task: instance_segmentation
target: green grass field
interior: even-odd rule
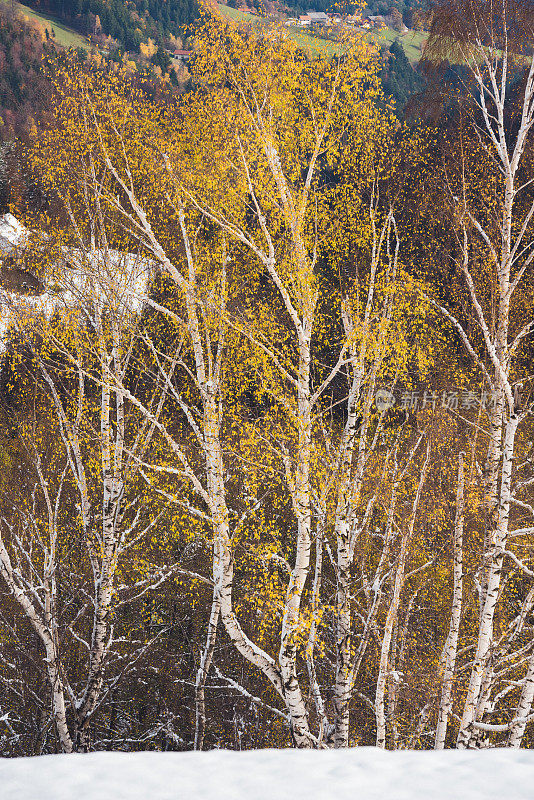
[[[288,35],[305,51],[309,51],[312,55],[316,53],[320,54],[334,55],[340,52],[340,46],[338,43],[326,40],[304,33],[299,32],[294,29],[288,28]]]
[[[303,50],[308,51],[312,54],[321,52],[331,54],[336,54],[339,50],[339,46],[334,42],[329,42],[296,30],[292,27],[287,29],[288,34]],[[247,22],[253,24],[257,24],[261,17],[243,12],[228,6],[222,4],[218,4],[218,9],[222,15],[235,21]]]
[[[402,45],[408,59],[412,62],[416,62],[421,58],[422,46],[426,40],[428,34],[417,31],[411,31],[407,34],[403,35],[389,28],[383,30],[373,34],[379,44],[384,43],[389,47],[397,38]]]
[[[55,41],[63,47],[67,48],[71,47],[78,48],[90,49],[90,44],[88,40],[53,17],[39,13],[20,3],[16,2],[15,7],[20,14],[36,21],[41,24],[43,28],[48,28],[49,32],[55,31]],[[11,5],[11,0],[0,0],[5,5]]]
[[[247,21],[252,22],[258,19],[258,16],[252,15],[222,4],[218,4],[219,11],[225,16],[231,19],[238,21]]]
[[[381,31],[368,33],[380,44],[391,45],[395,39],[399,39],[402,44],[408,59],[414,63],[418,61],[421,55],[421,48],[426,38],[426,33],[412,32],[402,35],[391,29],[387,28]],[[339,44],[298,31],[293,28],[288,28],[288,33],[293,40],[297,42],[302,49],[314,53],[325,53],[333,55],[339,52]],[[257,23],[260,18],[256,15],[252,15],[222,4],[218,4],[220,13],[229,18],[237,21],[247,22],[253,24]]]

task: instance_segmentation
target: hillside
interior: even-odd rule
[[[412,31],[403,35],[389,28],[378,31],[369,31],[367,35],[372,36],[380,46],[383,45],[389,48],[393,42],[399,40],[402,44],[404,50],[409,61],[415,63],[419,61],[423,44],[426,40],[428,34],[417,31]],[[303,50],[307,50],[311,53],[318,52],[325,52],[331,56],[339,51],[339,47],[333,42],[306,33],[304,29],[296,29],[291,26],[288,30],[290,36],[301,46]],[[261,17],[247,13],[223,4],[218,4],[219,12],[229,18],[234,20],[256,24]]]
[[[35,25],[35,21],[18,13],[13,15],[5,2],[0,2],[0,140],[7,143],[15,137],[28,132],[36,116],[47,104],[46,97],[47,85],[41,71],[43,54],[49,49],[45,38],[44,27]],[[0,204],[4,207],[7,186],[5,182],[6,162],[10,152],[10,145],[6,149],[3,144],[0,148]],[[58,38],[61,33],[58,29]]]
[[[16,10],[22,17],[38,23],[44,30],[48,30],[54,41],[61,46],[67,48],[71,47],[78,48],[89,49],[90,45],[88,39],[70,27],[61,22],[58,18],[49,14],[39,13],[26,5],[16,2],[14,5]],[[9,8],[12,6],[11,0],[0,0],[1,3]]]
[[[183,34],[185,26],[192,24],[199,14],[197,0],[108,0],[72,0],[68,3],[63,0],[29,0],[28,3],[34,13],[60,21],[67,31],[71,28],[83,36],[102,35],[113,37],[122,49],[133,52],[139,51],[140,44],[151,38],[158,41],[171,35]]]
[[[427,37],[427,33],[419,31],[410,31],[403,35],[389,28],[386,28],[379,32],[371,34],[378,40],[379,45],[383,44],[389,47],[393,42],[400,41],[409,61],[413,63],[417,63],[421,57],[422,47],[426,41]]]

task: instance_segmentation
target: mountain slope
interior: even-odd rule
[[[34,12],[55,17],[70,26],[83,35],[89,35],[100,31],[117,40],[123,49],[134,52],[139,50],[139,45],[150,37],[157,40],[164,36],[182,34],[184,26],[189,26],[198,16],[198,0],[26,0]]]
[[[71,47],[88,49],[90,45],[87,38],[49,14],[39,13],[28,6],[15,1],[14,6],[15,10],[24,18],[25,17],[32,21],[37,22],[44,30],[48,29],[54,40],[61,46],[66,48]],[[11,0],[0,0],[0,2],[10,10],[12,6]]]

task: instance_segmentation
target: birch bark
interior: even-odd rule
[[[429,458],[429,449],[427,448],[426,457],[421,472],[413,503],[412,510],[408,523],[407,528],[402,534],[401,544],[398,561],[396,568],[391,602],[387,614],[382,638],[375,698],[375,707],[377,730],[376,746],[382,749],[386,748],[386,721],[385,698],[387,683],[389,675],[389,659],[392,637],[395,624],[397,620],[401,595],[405,580],[405,571],[408,548],[413,535],[420,499],[426,476]]]
[[[435,739],[435,749],[444,749],[447,732],[448,721],[452,708],[452,693],[455,670],[462,609],[463,585],[463,534],[465,509],[464,490],[465,479],[464,472],[464,456],[461,452],[459,457],[455,520],[453,542],[453,595],[449,631],[442,655],[441,660],[443,671],[441,695]]]

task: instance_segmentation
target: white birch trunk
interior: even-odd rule
[[[527,672],[522,686],[521,693],[515,716],[510,731],[508,739],[508,746],[514,748],[520,748],[525,731],[529,715],[530,715],[534,698],[534,653],[529,659]]]
[[[449,717],[452,710],[452,693],[462,609],[463,583],[463,539],[464,517],[464,468],[463,453],[460,453],[459,458],[456,505],[453,545],[453,595],[449,630],[442,656],[443,673],[442,682],[441,699],[438,714],[438,721],[435,736],[435,749],[439,750],[444,748]]]
[[[194,750],[202,750],[204,740],[206,725],[205,692],[205,686],[215,647],[217,628],[220,612],[220,603],[216,594],[214,594],[205,645],[203,650],[199,667],[196,677],[195,686],[195,727]]]
[[[461,749],[469,747],[476,734],[473,724],[484,711],[478,706],[493,639],[493,628],[495,613],[501,582],[503,555],[506,545],[509,518],[511,479],[515,436],[518,422],[517,417],[513,416],[506,424],[503,448],[502,479],[499,502],[497,529],[495,533],[490,566],[488,576],[486,595],[481,617],[476,651],[457,740],[457,747]]]
[[[405,571],[408,548],[412,538],[415,525],[417,512],[424,483],[429,459],[429,451],[428,449],[414,500],[411,514],[406,531],[402,535],[401,546],[396,570],[392,597],[386,618],[381,644],[375,701],[375,708],[377,731],[376,746],[382,749],[386,748],[386,718],[385,699],[387,683],[389,675],[389,657],[393,632],[397,619],[401,595],[405,580]]]
[[[37,609],[29,598],[26,590],[21,584],[20,578],[14,570],[2,537],[0,535],[0,573],[13,597],[28,619],[44,647],[47,674],[51,693],[52,713],[62,751],[66,753],[72,752],[74,747],[67,723],[65,692],[62,680],[57,638],[57,621],[52,615],[48,615],[48,623],[42,619]],[[49,607],[54,604],[55,599],[48,596],[45,603]],[[56,563],[48,566],[55,570]]]

